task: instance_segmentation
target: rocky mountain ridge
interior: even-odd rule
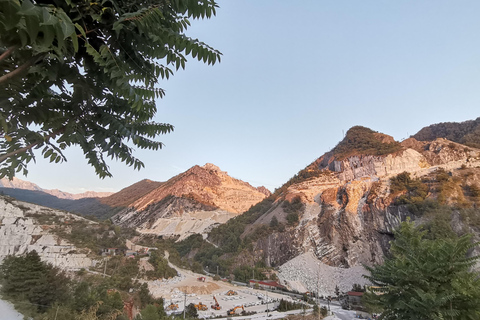
[[[178,236],[184,238],[193,233],[206,233],[215,225],[226,222],[231,218],[241,213],[270,195],[269,191],[263,187],[255,188],[247,183],[229,176],[227,172],[221,170],[217,166],[208,163],[203,166],[195,166],[169,180],[130,204],[128,208],[121,211],[112,218],[113,223],[124,226],[137,228],[138,232],[166,236]]]
[[[365,264],[370,265],[382,262],[384,256],[388,251],[393,229],[408,216],[420,222],[426,218],[414,214],[408,205],[408,201],[421,205],[442,197],[441,203],[452,206],[476,207],[480,199],[469,190],[476,190],[480,181],[480,150],[439,138],[433,141],[419,141],[411,138],[400,143],[398,148],[387,154],[350,154],[338,157],[334,152],[327,153],[302,170],[301,174],[308,178],[292,180],[277,197],[274,205],[245,230],[244,236],[254,233],[259,227],[272,225],[272,218],[287,226],[284,232],[270,232],[255,242],[253,252],[255,259],[264,259],[268,265],[278,266],[303,253],[312,252],[322,263],[339,267],[351,267]],[[427,189],[420,197],[407,188],[399,193],[392,192],[391,179],[406,172],[415,183]],[[286,208],[292,203],[299,200],[304,206],[296,212],[299,222],[293,225],[288,222]],[[458,221],[451,228],[473,230],[459,212],[452,211],[452,219]],[[438,174],[446,174],[443,190],[439,191]],[[378,137],[390,144],[392,139],[382,136]]]

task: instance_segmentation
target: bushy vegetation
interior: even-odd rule
[[[235,281],[238,281],[246,283],[251,279],[260,280],[267,280],[268,278],[265,274],[264,272],[266,271],[266,267],[264,263],[260,262],[254,267],[252,267],[244,265],[238,267],[234,269],[233,273],[235,278]]]
[[[400,151],[402,148],[401,144],[395,141],[388,143],[383,142],[376,136],[376,132],[368,128],[360,126],[355,126],[348,130],[344,139],[332,150],[333,154],[337,160],[342,160],[354,155],[386,155]]]
[[[91,249],[93,253],[98,253],[101,249],[108,248],[115,248],[126,249],[125,244],[126,240],[131,238],[137,234],[135,230],[131,228],[126,228],[114,225],[110,221],[100,222],[93,224],[86,220],[72,220],[60,227],[53,228],[52,231],[60,237],[70,242],[80,248],[85,247]]]
[[[286,219],[288,224],[288,225],[292,226],[297,224],[299,220],[299,216],[304,210],[305,206],[303,202],[301,201],[300,197],[296,196],[292,201],[285,201],[282,203],[282,207],[283,211],[287,213]]]
[[[421,129],[418,133],[413,136],[416,139],[422,141],[431,141],[439,138],[443,138],[475,148],[480,148],[480,117],[475,120],[462,122],[460,123],[449,122],[436,124]]]
[[[2,298],[11,301],[19,311],[28,317],[35,320],[52,319],[78,320],[93,319],[126,319],[123,313],[124,301],[128,300],[133,301],[138,308],[144,309],[149,305],[156,306],[157,314],[163,318],[163,299],[152,299],[145,285],[132,284],[130,277],[127,286],[114,275],[103,278],[95,275],[87,275],[83,272],[79,272],[75,280],[71,279],[58,269],[41,261],[37,253],[33,251],[23,256],[7,256],[0,267],[0,281]],[[135,291],[129,293],[130,289]]]
[[[393,196],[397,196],[395,203],[399,205],[407,205],[410,211],[418,214],[426,210],[427,207],[434,204],[426,200],[428,194],[429,188],[426,184],[419,179],[412,179],[407,171],[400,174],[390,179],[390,191]]]
[[[240,237],[245,230],[246,226],[255,222],[258,218],[269,210],[272,206],[273,202],[273,198],[267,198],[252,207],[243,214],[234,218],[229,220],[228,222],[213,229],[209,235],[209,240],[216,244],[222,251],[222,253],[236,253],[246,245]]]
[[[149,263],[154,267],[154,271],[147,271],[147,277],[150,279],[164,278],[166,279],[171,278],[177,276],[177,271],[169,266],[167,260],[162,256],[158,250],[153,250],[149,259]]]
[[[277,311],[282,312],[286,312],[286,311],[302,309],[304,306],[304,304],[302,303],[292,302],[282,299],[281,299],[277,308]]]

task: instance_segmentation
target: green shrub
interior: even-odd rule
[[[299,219],[299,217],[297,213],[288,213],[286,217],[287,223],[290,225],[294,225],[298,223]]]
[[[373,130],[360,126],[355,126],[348,130],[345,137],[332,151],[337,160],[342,160],[354,155],[384,155],[394,153],[403,149],[400,143],[395,141],[390,143],[386,143],[381,141]]]

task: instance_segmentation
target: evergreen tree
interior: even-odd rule
[[[187,305],[185,312],[187,317],[190,318],[198,318],[198,312],[193,303],[189,303],[191,304]]]
[[[159,320],[161,319],[157,311],[157,308],[153,305],[149,304],[141,311],[142,319],[145,320]]]
[[[24,299],[38,306],[39,311],[45,310],[56,301],[64,301],[68,299],[68,289],[67,285],[68,281],[65,276],[60,270],[42,262],[36,251],[32,251],[23,256],[19,257],[9,256],[5,259],[0,269],[2,284],[1,293],[8,299],[22,300]]]
[[[417,320],[442,319],[480,319],[480,280],[477,273],[470,270],[480,256],[468,257],[467,253],[478,243],[472,243],[471,237],[467,235],[457,238],[429,240],[425,238],[426,232],[414,227],[413,223],[408,221],[401,224],[400,229],[395,232],[395,238],[391,246],[391,257],[386,258],[384,264],[373,267],[365,267],[371,275],[365,276],[376,288],[371,292],[367,292],[365,296],[365,303],[372,309],[383,309],[381,319],[413,319]]]

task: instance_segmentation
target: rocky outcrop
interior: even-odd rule
[[[55,225],[47,225],[41,223],[42,217],[50,217],[54,216],[57,224],[60,225],[66,222],[82,218],[75,215],[28,203],[15,200],[11,198],[2,196],[0,199],[0,262],[8,255],[20,255],[34,250],[38,253],[42,260],[62,269],[72,269],[76,270],[92,266],[93,262],[88,256],[89,249],[80,249],[55,235],[51,230]]]
[[[465,184],[474,184],[470,180],[480,168],[480,150],[471,148],[443,139],[427,142],[420,142],[413,139],[407,139],[402,144],[402,149],[393,153],[382,155],[354,155],[338,160],[334,152],[330,152],[321,157],[305,169],[317,172],[315,176],[289,185],[285,192],[278,197],[274,207],[256,221],[255,225],[268,224],[275,215],[280,222],[285,221],[282,206],[282,201],[292,201],[298,198],[305,204],[304,209],[299,214],[299,221],[297,225],[287,227],[285,232],[274,232],[257,241],[254,247],[255,256],[264,258],[270,265],[278,266],[301,254],[311,252],[321,263],[338,267],[351,267],[365,264],[370,265],[382,262],[384,256],[388,251],[394,229],[409,216],[415,219],[405,206],[393,205],[394,196],[390,192],[390,178],[404,172],[409,172],[413,178],[431,176],[441,168],[449,171],[454,175],[462,170],[474,170],[462,178]],[[458,187],[453,196],[454,201],[463,201],[462,187]],[[391,139],[386,139],[387,143],[391,143]]]
[[[121,211],[112,218],[113,222],[122,226],[135,227],[140,233],[148,233],[166,236],[178,236],[182,238],[193,233],[205,233],[218,223],[224,223],[229,219],[245,211],[271,194],[265,187],[255,188],[247,183],[231,177],[213,164],[207,164],[202,167],[196,166],[162,184],[147,194],[132,203],[128,208]]]
[[[338,173],[338,179],[342,181],[347,181],[356,180],[364,178],[377,178],[394,175],[398,174],[405,171],[411,172],[415,172],[429,167],[430,165],[425,157],[420,153],[413,149],[406,149],[395,154],[391,154],[384,156],[362,155],[358,156],[352,156],[340,161],[336,160],[335,155],[331,153],[326,154],[320,158],[318,167],[320,170],[327,169],[330,171]]]

